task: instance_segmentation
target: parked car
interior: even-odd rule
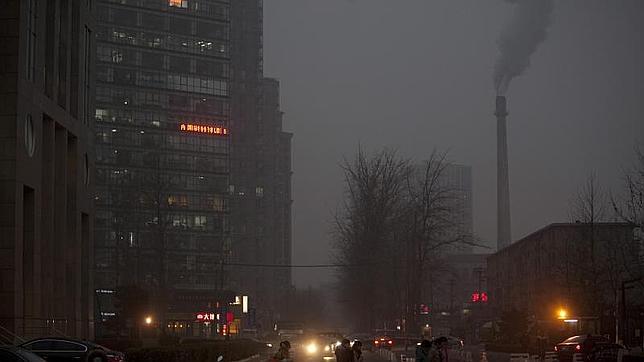
[[[588,354],[593,351],[587,349],[589,349],[591,345],[593,349],[599,346],[611,344],[610,340],[603,336],[597,335],[580,335],[576,336],[573,336],[557,344],[554,348],[558,355],[559,362],[568,362],[573,360],[573,354]]]
[[[5,362],[46,362],[42,358],[35,354],[23,348],[19,347],[0,347],[0,361]]]
[[[113,351],[103,346],[90,342],[64,338],[54,338],[42,338],[29,341],[19,346],[28,350],[50,362],[76,361],[99,362],[124,362],[124,353]]]

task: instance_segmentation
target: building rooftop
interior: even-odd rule
[[[591,224],[587,223],[575,222],[577,223],[552,223],[545,226],[512,243],[508,246],[494,253],[489,256],[494,256],[500,252],[512,249],[517,247],[523,243],[540,237],[547,232],[553,229],[566,229],[585,228],[590,226]],[[592,225],[597,228],[608,228],[612,227],[629,228],[634,228],[635,226],[629,223],[621,222],[597,222]]]

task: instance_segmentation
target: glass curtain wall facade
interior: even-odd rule
[[[229,81],[230,75],[229,0],[103,0],[96,4],[97,23],[96,150],[96,228],[95,278],[97,291],[109,293],[119,285],[138,285],[151,290],[167,288],[177,295],[182,291],[225,289],[222,263],[229,250],[228,204],[229,166]]]

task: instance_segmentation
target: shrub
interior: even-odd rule
[[[248,340],[232,340],[230,341],[218,341],[184,344],[176,346],[166,346],[160,347],[131,349],[126,352],[126,361],[131,362],[215,362],[218,356],[223,356],[225,361],[234,361],[243,359],[265,351],[267,347],[264,344]]]

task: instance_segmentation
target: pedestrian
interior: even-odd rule
[[[272,357],[271,362],[288,361],[290,360],[290,353],[291,345],[289,341],[285,340],[280,343],[279,349],[277,353]]]
[[[436,348],[435,349],[437,353],[437,355],[438,361],[435,362],[448,362],[448,353],[447,349],[448,345],[448,339],[443,336],[436,339],[433,344]]]
[[[588,361],[592,361],[594,358],[593,359],[593,354],[595,347],[595,341],[592,336],[591,334],[588,334],[582,344],[582,351],[584,359]]]
[[[363,362],[364,358],[362,354],[362,342],[358,340],[355,340],[352,347],[351,348],[353,352],[353,361],[356,362]]]
[[[336,358],[336,362],[353,362],[354,357],[353,355],[353,351],[351,350],[350,341],[347,339],[343,339],[340,345],[336,347],[335,352]]]
[[[429,340],[423,340],[417,348],[416,347],[415,360],[417,362],[432,362],[430,356],[432,344]]]

